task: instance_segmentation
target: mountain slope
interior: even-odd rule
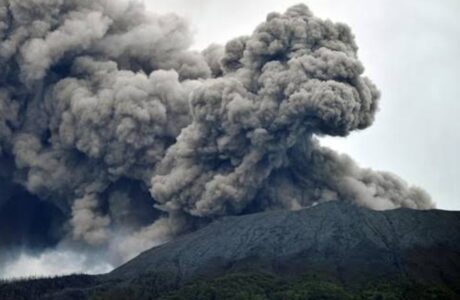
[[[0,284],[0,298],[13,294],[16,299],[241,299],[313,299],[318,295],[329,295],[327,299],[370,299],[374,296],[384,299],[389,291],[391,299],[456,299],[460,294],[460,213],[439,210],[421,211],[402,209],[381,212],[373,211],[342,202],[331,202],[298,211],[274,211],[236,217],[226,217],[199,230],[147,251],[108,274],[97,276],[80,276]],[[367,298],[369,285],[371,288],[371,298]],[[329,297],[333,292],[337,297]],[[374,287],[383,284],[383,288]]]
[[[432,282],[458,279],[460,275],[460,213],[436,210],[426,211],[417,211],[406,209],[381,212],[374,211],[341,202],[332,202],[293,212],[285,211],[276,211],[237,217],[227,217],[202,229],[171,242],[143,253],[136,258],[109,274],[108,278],[128,279],[150,272],[173,274],[177,282],[184,282],[199,275],[214,276],[233,270],[256,269],[289,275],[293,275],[315,270],[332,274],[342,280],[351,282],[391,276],[414,277]]]

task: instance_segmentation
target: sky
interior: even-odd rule
[[[222,44],[235,37],[249,34],[272,11],[284,12],[289,6],[299,3],[307,4],[316,16],[350,25],[360,48],[358,55],[366,68],[366,73],[379,88],[382,94],[379,113],[373,126],[361,132],[356,132],[345,138],[325,138],[322,143],[351,156],[362,166],[396,173],[411,184],[420,186],[430,193],[438,208],[450,210],[460,210],[460,181],[460,159],[458,155],[460,147],[460,86],[459,81],[460,55],[460,1],[456,0],[366,0],[310,0],[306,1],[276,0],[167,0],[145,0],[150,10],[160,13],[174,12],[188,19],[194,31],[195,41],[193,48],[200,50],[212,43]]]

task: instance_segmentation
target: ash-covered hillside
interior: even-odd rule
[[[349,282],[397,276],[439,282],[449,278],[460,278],[460,213],[436,210],[420,211],[401,209],[391,211],[379,212],[336,201],[297,211],[275,211],[239,217],[228,217],[214,223],[201,230],[145,252],[109,274],[107,278],[133,278],[149,272],[160,272],[174,274],[178,282],[185,282],[194,277],[204,275],[215,276],[229,271],[244,270],[258,270],[291,275],[317,270],[331,274]]]
[[[460,213],[436,210],[422,211],[403,209],[379,212],[336,201],[297,211],[275,211],[222,219],[202,229],[145,252],[126,264],[106,275],[73,279],[76,283],[63,284],[64,278],[57,279],[57,288],[42,289],[40,296],[49,299],[131,299],[161,299],[176,296],[170,299],[255,299],[251,298],[235,298],[240,291],[238,286],[229,282],[243,281],[241,288],[271,300],[276,293],[287,293],[284,299],[311,299],[307,298],[289,298],[287,294],[313,290],[326,284],[322,294],[331,296],[340,289],[341,297],[328,299],[345,299],[345,295],[351,299],[364,299],[365,293],[404,295],[408,299],[416,295],[422,298],[436,295],[435,299],[454,299],[459,296],[460,264]],[[40,285],[40,281],[5,285],[0,288],[0,295],[15,292],[20,296],[34,290],[34,284]],[[184,290],[195,295],[190,298],[180,298]],[[223,293],[233,290],[233,295]],[[200,291],[208,292],[200,296]]]

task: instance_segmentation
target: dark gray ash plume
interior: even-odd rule
[[[347,136],[350,132],[367,128],[372,124],[378,106],[379,92],[369,79],[362,76],[364,68],[358,58],[353,35],[346,25],[318,19],[303,4],[292,7],[284,14],[272,13],[250,36],[234,39],[224,47],[212,45],[200,53],[189,50],[192,40],[188,24],[176,15],[156,15],[146,10],[142,2],[121,0],[0,0],[0,165],[1,187],[0,212],[20,211],[15,195],[23,193],[32,209],[48,210],[46,226],[40,232],[43,248],[55,245],[76,245],[88,249],[105,247],[110,250],[112,262],[118,263],[146,248],[203,225],[220,216],[242,214],[272,209],[296,209],[331,200],[349,201],[375,209],[390,209],[400,207],[427,209],[433,207],[430,197],[420,188],[411,187],[394,175],[360,168],[348,157],[320,146],[317,136]],[[27,235],[24,228],[10,228]]]

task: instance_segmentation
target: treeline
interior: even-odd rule
[[[76,274],[67,276],[60,277],[28,278],[5,280],[0,281],[0,299],[10,300],[19,300],[42,299],[49,295],[62,291],[70,287],[73,289],[78,290],[94,286],[97,282],[97,277],[88,275],[80,275]]]
[[[174,276],[161,276],[157,274],[146,274],[133,280],[118,282],[101,280],[98,276],[76,275],[62,277],[0,283],[0,299],[25,300],[53,299],[78,300],[86,299],[95,300],[149,300],[153,299],[164,300],[306,300],[310,299],[331,300],[413,300],[449,300],[460,299],[460,283],[449,286],[441,285],[430,285],[399,280],[368,283],[360,285],[347,286],[340,281],[326,276],[315,274],[289,280],[270,274],[231,273],[214,279],[197,279],[181,287],[175,285]]]

